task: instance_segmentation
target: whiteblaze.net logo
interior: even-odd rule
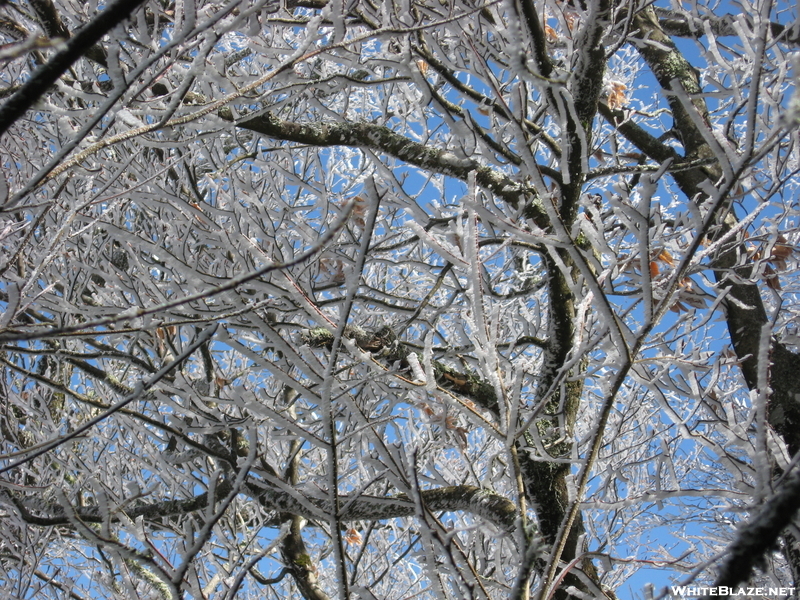
[[[710,596],[733,597],[741,596],[744,597],[756,596],[779,597],[790,596],[794,594],[796,588],[792,587],[739,587],[717,586],[671,586],[671,595],[678,597],[703,597]]]

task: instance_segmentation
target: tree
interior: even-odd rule
[[[0,566],[7,596],[22,598],[381,598],[616,598],[636,570],[655,565],[678,581],[735,586],[748,581],[800,588],[800,546],[792,520],[798,505],[793,458],[800,448],[796,245],[799,100],[793,72],[800,32],[795,6],[779,1],[742,2],[736,15],[714,4],[586,0],[326,2],[320,0],[118,3],[101,9],[58,0],[30,0],[0,5],[4,69],[0,120],[3,173],[0,356],[3,372]],[[655,531],[669,533],[671,542],[648,544]]]

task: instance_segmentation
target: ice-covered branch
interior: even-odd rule
[[[505,497],[491,491],[468,485],[462,485],[423,490],[421,496],[427,508],[432,511],[466,512],[492,524],[505,534],[513,531],[518,514],[516,505]],[[415,516],[414,500],[402,495],[382,497],[363,495],[356,498],[341,495],[340,502],[345,508],[340,517],[342,521],[378,521]],[[209,493],[203,493],[190,498],[139,504],[123,510],[125,514],[131,521],[141,517],[147,520],[158,520],[207,510],[209,506]],[[257,485],[251,480],[242,491],[256,499],[264,508],[317,520],[319,516],[285,490],[259,481]],[[8,496],[26,522],[41,526],[56,526],[69,525],[70,521],[62,509],[54,507],[48,515],[37,514],[28,508],[24,498],[9,493]],[[74,511],[77,518],[86,523],[102,523],[109,519],[116,523],[116,517],[101,513],[98,507],[76,507]],[[220,501],[233,489],[231,481],[224,480],[215,487],[213,503]],[[328,499],[306,498],[307,502],[324,512],[329,512],[332,508]]]
[[[762,564],[766,554],[773,549],[782,531],[790,525],[800,506],[800,471],[795,470],[784,482],[777,491],[738,532],[736,539],[728,548],[728,556],[720,569],[714,585],[737,589],[740,584],[749,580],[755,568]]]
[[[750,21],[749,15],[735,15],[731,14],[719,15],[709,14],[697,15],[687,11],[680,11],[656,7],[655,11],[658,16],[660,26],[668,34],[674,36],[698,39],[706,35],[706,25],[717,36],[739,36],[741,30],[736,28],[737,21],[744,17],[746,23]],[[769,24],[772,37],[793,45],[800,43],[800,30],[797,23],[787,25],[775,22]]]
[[[216,331],[218,325],[214,324],[206,328],[181,354],[146,381],[138,385],[131,394],[116,404],[66,435],[60,436],[53,440],[37,446],[27,451],[25,457],[0,469],[0,474],[14,469],[80,436],[84,433],[133,402],[154,386],[169,373],[184,362],[197,348],[208,341]]]
[[[69,67],[89,50],[105,35],[130,15],[145,0],[115,0],[91,21],[82,27],[51,60],[34,73],[31,78],[0,107],[0,135],[6,132],[11,125],[36,103],[39,99],[58,79]]]
[[[477,183],[515,207],[531,192],[512,179],[470,158],[461,158],[449,151],[410,140],[386,127],[362,122],[345,123],[339,122],[302,123],[284,120],[269,111],[258,116],[237,122],[238,127],[264,134],[277,139],[316,146],[332,146],[339,145],[366,148],[398,159],[426,170],[452,176],[467,182],[470,173],[475,173]]]

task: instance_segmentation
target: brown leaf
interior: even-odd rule
[[[607,102],[609,107],[613,110],[622,106],[626,103],[626,98],[625,91],[627,86],[619,82],[612,82],[610,85],[610,89]]]
[[[688,308],[680,302],[676,301],[670,308],[671,311],[674,312],[678,313],[683,312],[688,312]]]
[[[782,288],[777,274],[773,268],[769,265],[766,265],[764,269],[764,279],[768,287],[771,289],[780,291]]]
[[[675,262],[671,254],[664,248],[657,256],[657,260],[660,260],[673,268],[675,266]]]
[[[787,241],[785,237],[779,234],[777,237],[776,243],[772,248],[770,256],[768,260],[774,264],[777,269],[782,270],[786,269],[787,267],[786,261],[791,257],[794,252],[794,247],[787,245]]]

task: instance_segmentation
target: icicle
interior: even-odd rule
[[[407,360],[411,369],[415,382],[427,383],[427,379],[426,375],[419,361],[417,354],[412,352],[407,356]]]

